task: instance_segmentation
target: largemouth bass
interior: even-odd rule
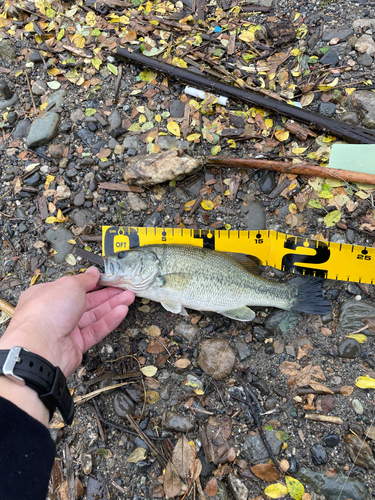
[[[241,263],[235,258],[227,254],[189,245],[170,245],[156,244],[142,247],[104,257],[105,273],[100,277],[99,285],[117,287],[132,291],[138,296],[158,302],[168,311],[187,315],[186,308],[202,311],[211,311],[239,321],[252,321],[256,314],[247,306],[268,306],[314,314],[324,315],[331,310],[331,303],[322,295],[322,281],[312,277],[298,277],[284,283],[269,281],[256,275],[259,269],[247,256],[237,256],[245,261]]]

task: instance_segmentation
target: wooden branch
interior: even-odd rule
[[[119,59],[132,61],[178,79],[192,86],[198,87],[216,94],[223,95],[235,100],[239,100],[261,108],[269,109],[277,113],[291,118],[300,122],[306,123],[310,127],[313,125],[319,129],[344,138],[350,142],[367,144],[371,144],[375,143],[375,132],[359,127],[352,126],[346,123],[312,112],[300,108],[250,90],[244,89],[215,80],[166,63],[123,48],[118,47],[114,55]]]
[[[100,189],[117,191],[122,192],[137,192],[139,193],[144,192],[144,189],[140,187],[136,186],[131,186],[127,184],[108,182],[102,182],[98,184]]]
[[[335,169],[318,165],[285,163],[277,161],[253,159],[246,159],[226,157],[216,157],[210,156],[206,158],[206,164],[221,167],[254,168],[253,169],[277,171],[278,172],[317,177],[336,179],[344,181],[358,183],[375,184],[375,175],[349,171],[347,170]]]
[[[14,313],[15,308],[10,304],[4,300],[0,298],[0,310],[5,312],[8,316],[12,317]]]
[[[314,414],[306,414],[305,417],[307,419],[319,421],[323,422],[327,422],[339,424],[344,424],[343,420],[341,418],[333,416]]]

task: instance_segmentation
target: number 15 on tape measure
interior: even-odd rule
[[[271,230],[253,231],[200,230],[196,229],[172,228],[160,228],[105,226],[102,228],[103,242],[103,255],[131,249],[140,246],[155,244],[189,244],[223,252],[240,253],[251,255],[256,257],[262,265],[272,266],[280,270],[336,280],[349,281],[374,284],[375,280],[375,248],[315,240],[289,235]]]

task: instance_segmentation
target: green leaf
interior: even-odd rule
[[[329,51],[330,47],[326,46],[327,47],[322,47],[318,49],[323,53],[323,55],[327,53]]]
[[[313,56],[308,59],[308,63],[315,64],[319,61],[319,58],[317,56]]]
[[[97,28],[96,27],[93,31],[92,29],[91,35],[96,37],[101,35],[102,32]]]
[[[290,437],[289,434],[288,434],[284,431],[280,430],[275,433],[275,437],[280,441],[286,441],[291,438]]]
[[[211,148],[211,153],[213,156],[217,155],[220,151],[221,150],[221,146],[217,145]]]
[[[149,50],[150,51],[144,50],[143,51],[143,55],[150,57],[159,55],[160,54],[168,47],[156,48],[158,47],[154,47]]]
[[[313,199],[308,201],[307,205],[312,207],[314,208],[321,209],[323,208],[321,204],[320,200],[316,199]]]
[[[273,429],[274,428],[270,425],[266,425],[265,427],[264,425],[264,429],[268,431],[272,431]]]
[[[108,70],[116,76],[118,75],[118,68],[112,64],[110,63],[108,63],[107,66]]]
[[[285,476],[285,480],[289,494],[295,500],[302,500],[303,495],[305,491],[304,487],[298,480],[293,478],[289,476]]]
[[[324,217],[324,223],[325,223],[327,227],[332,227],[337,224],[336,223],[340,221],[342,214],[340,210],[335,210],[331,212]]]
[[[85,115],[88,116],[92,116],[96,113],[96,109],[92,108],[87,108],[85,111]]]
[[[213,55],[219,57],[223,54],[223,50],[218,48],[214,50]]]
[[[135,132],[142,130],[141,129],[141,127],[139,123],[134,123],[129,127],[128,131]]]
[[[58,42],[59,41],[64,37],[65,33],[65,28],[62,28],[59,32],[57,38]]]

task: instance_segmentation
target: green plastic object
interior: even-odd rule
[[[371,145],[357,144],[335,144],[332,145],[329,163],[330,168],[345,170],[369,174],[375,174],[375,144]]]

